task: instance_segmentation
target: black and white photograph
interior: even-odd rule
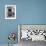
[[[5,19],[16,19],[16,5],[5,5]]]
[[[37,25],[25,24],[21,24],[19,25],[18,26],[18,41],[20,46],[31,46],[33,44],[34,46],[34,44],[38,45],[39,42],[39,46],[41,42],[41,44],[45,42],[46,42],[46,25]]]

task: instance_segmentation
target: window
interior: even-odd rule
[[[16,19],[16,5],[5,5],[5,19]]]

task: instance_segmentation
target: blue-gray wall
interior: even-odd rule
[[[8,43],[8,39],[7,39],[9,32],[14,32],[15,31],[17,35],[18,30],[17,29],[17,24],[46,24],[46,0],[0,0],[0,43]],[[16,4],[16,20],[5,20],[5,5],[8,4]],[[16,42],[17,44],[17,39]]]

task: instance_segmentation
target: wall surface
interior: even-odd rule
[[[10,5],[8,4],[15,5],[16,5],[16,0],[0,0],[0,44],[7,44],[9,42],[8,37],[9,33],[12,32],[16,32],[16,36],[17,34],[17,19],[15,20],[6,20],[5,17],[5,5]],[[18,42],[17,39],[17,37],[15,42],[17,43]]]
[[[18,30],[17,29],[17,25],[20,24],[46,24],[46,0],[0,0],[0,44],[7,44],[8,43],[8,39],[7,39],[9,32],[16,32],[17,35]],[[7,4],[16,4],[16,20],[5,20],[5,11],[4,13],[5,9],[5,5]],[[17,44],[17,40],[16,38],[16,42]]]

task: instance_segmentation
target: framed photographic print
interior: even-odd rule
[[[16,5],[5,5],[5,19],[16,19]]]
[[[46,41],[46,25],[44,24],[19,24],[18,27],[18,42],[20,42],[24,40],[25,40],[28,41],[26,40],[37,41]]]

